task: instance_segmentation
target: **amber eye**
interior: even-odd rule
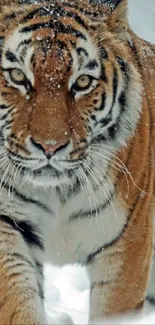
[[[73,85],[73,89],[76,93],[76,91],[80,91],[88,89],[91,85],[92,83],[93,77],[92,77],[88,75],[83,75],[81,76],[77,79],[75,84]]]
[[[84,89],[88,88],[90,85],[92,81],[92,77],[88,75],[83,75],[79,77],[76,82],[76,86],[80,88],[79,89],[83,90]]]
[[[83,88],[88,87],[88,86],[90,83],[90,77],[87,75],[83,75],[79,77],[76,82],[78,86],[82,89]]]
[[[19,69],[11,69],[9,72],[11,81],[19,85],[24,83],[26,79],[25,74]]]

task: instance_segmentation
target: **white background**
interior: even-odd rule
[[[145,39],[155,44],[155,0],[128,0],[129,4],[129,20],[132,27],[135,32]]]

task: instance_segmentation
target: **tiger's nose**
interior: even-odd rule
[[[67,142],[59,143],[49,144],[53,141],[39,141],[35,140],[32,136],[30,139],[32,144],[38,149],[42,151],[48,159],[55,155],[56,152],[60,151],[68,146],[69,142],[67,139]]]

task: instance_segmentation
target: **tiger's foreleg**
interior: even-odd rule
[[[41,285],[38,280],[41,276],[36,277],[36,266],[34,261],[29,252],[29,249],[18,229],[13,229],[13,227],[4,221],[0,220],[0,324],[11,325],[23,325],[36,325],[47,324],[44,314],[43,306],[43,302],[41,299]]]
[[[90,315],[89,319],[90,323],[103,319],[110,316],[118,316],[119,314],[131,312],[139,309],[143,306],[146,294],[151,265],[152,253],[152,228],[144,224],[140,229],[132,228],[130,229],[132,233],[127,233],[116,243],[102,251],[91,259],[87,266],[91,284],[90,301]]]

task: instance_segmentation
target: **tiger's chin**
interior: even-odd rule
[[[70,180],[70,173],[65,171],[61,172],[54,168],[49,166],[48,166],[46,167],[45,167],[33,170],[28,170],[23,172],[23,176],[27,182],[31,183],[33,186],[44,187],[54,187],[52,188],[59,186],[63,184],[68,184]]]

